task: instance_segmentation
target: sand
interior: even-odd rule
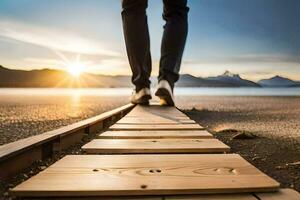
[[[176,98],[178,108],[185,110],[197,109],[199,123],[211,131],[216,132],[228,129],[232,129],[249,131],[266,137],[273,138],[282,143],[296,150],[300,150],[300,97],[240,97],[218,96],[196,96],[194,97],[180,96]],[[122,105],[128,103],[130,97],[126,96],[115,97],[101,96],[84,96],[82,97],[70,96],[1,96],[0,101],[0,145],[33,135],[38,134],[94,116]]]
[[[195,112],[188,112],[192,115],[197,115],[197,118],[200,124],[212,132],[218,132],[224,130],[231,129],[243,131],[248,131],[258,135],[270,138],[282,144],[283,144],[296,151],[300,151],[300,97],[230,97],[226,96],[220,97],[213,96],[207,97],[177,97],[177,106],[182,109],[189,110],[194,109]]]
[[[216,137],[232,147],[232,152],[238,153],[261,170],[277,180],[281,183],[283,187],[292,187],[300,192],[300,166],[296,163],[300,161],[300,97],[244,97],[212,96],[202,96],[194,97],[180,96],[176,98],[178,107],[186,112],[190,117],[209,130]],[[0,97],[0,145],[33,135],[37,134],[79,121],[82,119],[88,118],[128,103],[128,96],[117,97],[97,96],[70,97],[64,96],[24,96],[20,97],[12,96]],[[29,168],[25,170],[8,181],[0,184],[0,198],[9,199],[7,190],[12,187],[34,175],[66,154],[81,154],[80,146],[93,138],[85,138],[83,142],[64,152],[58,158],[54,158],[44,161],[39,161]],[[232,140],[231,136],[244,131],[253,133],[259,137],[251,140]]]
[[[30,96],[26,95],[22,96],[6,96],[0,95],[0,145],[15,141],[24,138],[35,135],[67,125],[71,124],[84,119],[97,115],[128,103],[130,97],[123,97],[113,98],[106,96],[85,96],[81,97],[77,96]]]

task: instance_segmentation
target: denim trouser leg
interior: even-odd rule
[[[150,83],[149,78],[151,74],[151,66],[150,43],[149,35],[146,12],[148,0],[123,0],[122,5],[123,10],[122,13],[123,27],[127,53],[132,73],[132,81],[136,88],[138,90],[144,87],[149,87]],[[163,35],[161,47],[161,54],[159,74],[158,80],[166,79],[170,83],[172,88],[179,77],[179,72],[188,29],[187,16],[189,9],[187,6],[187,0],[163,0],[164,5],[163,18],[166,22]]]
[[[187,35],[188,29],[188,13],[189,9],[187,6],[187,0],[164,0],[164,5],[163,18],[166,22],[164,26],[164,30],[161,47],[161,54],[159,75],[158,80],[166,79],[171,85],[173,89],[175,83],[179,78],[179,72],[183,53]]]
[[[132,82],[136,87],[137,91],[145,87],[150,87],[150,83],[149,79],[151,74],[152,65],[151,67],[150,43],[146,12],[147,4],[147,0],[122,0],[122,6],[123,10],[122,13],[123,27],[124,35],[126,46],[127,53],[130,65],[132,72]]]

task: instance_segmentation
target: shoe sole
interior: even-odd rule
[[[168,90],[163,88],[159,88],[156,92],[155,95],[159,97],[162,100],[166,102],[167,106],[173,106],[175,105],[173,100]]]
[[[151,95],[145,95],[143,96],[135,102],[134,103],[134,104],[149,105],[149,100],[152,98]]]

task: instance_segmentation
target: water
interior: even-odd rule
[[[0,99],[2,95],[9,96],[13,96],[17,95],[26,96],[86,96],[129,96],[133,90],[130,88],[98,88],[76,89],[54,88],[2,88],[0,91]],[[300,96],[300,87],[296,88],[175,88],[175,95],[184,96]]]

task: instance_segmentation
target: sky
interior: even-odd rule
[[[256,81],[263,78],[268,78],[278,74],[293,79],[300,80],[300,0],[188,0],[189,11],[189,31],[181,69],[181,73],[189,73],[195,76],[207,77],[221,74],[227,70],[239,74],[244,78]],[[127,59],[123,35],[121,19],[121,0],[0,0],[0,65],[10,68],[27,70],[44,68],[65,69],[69,65],[79,60],[84,64],[86,72],[101,74],[115,75],[119,74],[126,75],[131,74]],[[163,5],[161,0],[150,0],[147,12],[150,33],[153,64],[153,75],[157,75],[160,52],[160,45],[164,22],[162,16]]]

